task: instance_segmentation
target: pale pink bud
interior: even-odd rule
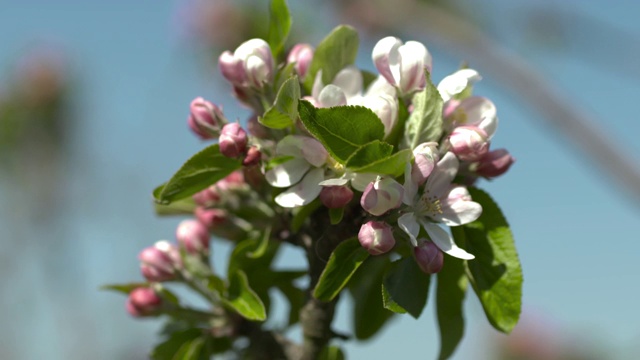
[[[248,150],[246,155],[242,163],[245,166],[251,166],[258,165],[260,162],[262,154],[261,153],[256,147],[252,146]]]
[[[432,58],[425,46],[417,41],[410,41],[404,43],[399,39],[391,36],[381,39],[375,46],[372,53],[372,59],[376,67],[382,76],[391,84],[396,86],[402,94],[407,94],[425,87],[425,69],[431,73],[432,62]]]
[[[498,149],[487,153],[485,156],[481,158],[476,169],[477,174],[484,177],[491,178],[499,176],[505,173],[516,160],[510,155],[506,149]]]
[[[144,287],[139,287],[130,292],[126,302],[126,308],[129,314],[135,317],[150,316],[158,312],[162,306],[162,300],[152,288]]]
[[[386,223],[375,221],[369,221],[361,226],[358,236],[359,241],[362,247],[366,249],[370,254],[375,255],[383,254],[391,250],[395,245],[395,240],[392,231],[392,227]]]
[[[455,128],[449,138],[449,141],[451,145],[451,150],[460,160],[467,161],[475,161],[487,154],[489,147],[489,143],[487,133],[483,130],[474,126],[462,126]]]
[[[243,60],[236,58],[230,51],[224,51],[219,58],[219,68],[222,75],[230,82],[235,85],[242,86],[246,81],[246,73],[244,67]]]
[[[379,177],[375,182],[371,182],[365,189],[360,201],[362,208],[371,214],[377,216],[381,215],[392,209],[397,208],[401,205],[404,189],[402,185],[401,185],[393,179],[388,177]]]
[[[241,60],[243,64],[248,85],[258,88],[262,87],[263,84],[269,82],[272,76],[274,65],[270,47],[266,41],[255,38],[247,41],[240,45],[235,51],[233,55],[235,58]]]
[[[190,115],[188,119],[188,124],[191,130],[202,139],[210,139],[218,137],[222,126],[227,123],[222,111],[218,106],[200,97],[193,99],[190,105]]]
[[[138,258],[141,262],[140,266],[141,272],[146,279],[153,282],[161,282],[175,279],[176,275],[176,269],[181,266],[180,256],[177,248],[172,244],[166,241],[158,241],[153,246],[143,249],[138,256]]]
[[[345,186],[323,186],[323,187],[319,195],[321,202],[328,208],[340,208],[345,206],[352,200],[353,196],[353,191],[349,187]]]
[[[218,191],[215,186],[211,186],[193,195],[193,199],[196,204],[205,207],[213,205],[219,201],[220,201],[221,197]]]
[[[443,265],[444,258],[443,253],[432,241],[426,241],[421,243],[416,247],[414,249],[415,260],[422,271],[428,274],[432,274],[437,273],[442,269]]]
[[[227,219],[227,213],[225,210],[213,208],[212,209],[208,209],[201,207],[197,207],[195,211],[195,215],[199,222],[203,224],[207,229],[211,230],[225,223]]]
[[[307,73],[309,67],[313,58],[314,50],[312,46],[308,44],[301,43],[294,46],[289,53],[287,59],[287,63],[295,63],[294,67],[295,71],[301,79],[305,77]]]
[[[189,219],[181,222],[176,229],[176,238],[181,246],[184,247],[187,252],[193,254],[208,253],[210,236],[207,227],[198,221],[196,220]]]
[[[411,170],[411,176],[414,184],[421,185],[425,182],[428,176],[430,175],[439,159],[437,148],[438,144],[433,142],[419,144],[413,151],[414,157],[414,165]]]
[[[225,125],[222,129],[219,140],[220,148],[220,152],[227,157],[232,158],[236,158],[247,151],[247,147],[248,139],[246,131],[237,123],[230,123]]]

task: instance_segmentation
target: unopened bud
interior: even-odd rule
[[[438,144],[435,142],[426,142],[418,145],[413,151],[415,162],[411,170],[411,175],[413,182],[417,185],[422,185],[426,180],[429,175],[430,175],[439,159],[437,148]]]
[[[424,241],[414,248],[415,259],[418,265],[422,271],[428,274],[432,274],[437,273],[442,269],[443,265],[444,258],[443,253],[433,242],[429,241]]]
[[[484,177],[491,178],[499,176],[505,173],[516,160],[504,149],[498,149],[487,153],[485,156],[481,158],[476,169],[477,174]]]
[[[375,221],[369,221],[361,226],[358,236],[359,241],[362,247],[366,249],[371,255],[378,255],[386,253],[395,246],[395,240],[392,231],[392,227],[386,223]]]
[[[371,182],[365,189],[360,201],[362,208],[371,214],[377,216],[381,215],[392,209],[397,208],[401,205],[404,190],[402,186],[392,178],[386,177],[379,177],[375,182]]]
[[[261,153],[256,147],[252,146],[248,150],[246,155],[242,163],[245,166],[251,166],[258,165],[260,162],[262,154]]]
[[[131,291],[126,302],[126,308],[128,313],[133,316],[136,317],[150,316],[155,314],[162,308],[162,300],[151,287],[139,287]]]
[[[313,58],[314,50],[312,46],[308,44],[301,43],[294,46],[289,53],[287,59],[287,63],[295,63],[294,67],[295,71],[301,79],[305,77],[310,65]]]
[[[153,246],[143,249],[138,256],[138,258],[141,262],[140,266],[141,272],[148,281],[157,282],[167,281],[175,279],[176,275],[176,269],[181,266],[180,256],[177,247],[167,241],[158,241]]]
[[[191,254],[207,254],[209,249],[209,244],[210,236],[207,227],[198,221],[189,219],[181,222],[176,229],[176,237],[180,245],[185,248],[186,251]]]
[[[345,186],[323,186],[323,187],[319,195],[321,202],[328,208],[341,208],[345,206],[352,200],[353,196],[353,191],[349,187]]]
[[[190,109],[190,115],[188,119],[188,124],[191,130],[202,139],[212,139],[218,137],[222,126],[227,123],[227,121],[223,114],[222,110],[214,104],[200,97],[198,97],[191,102]]]
[[[241,154],[245,153],[248,141],[247,132],[237,123],[230,123],[225,125],[222,129],[219,140],[220,148],[220,152],[225,156],[231,158],[238,158]]]
[[[246,81],[246,74],[242,60],[237,58],[229,51],[225,51],[220,55],[219,60],[219,68],[222,75],[230,82],[235,85],[243,85]]]
[[[219,201],[221,197],[218,191],[215,186],[211,186],[193,195],[193,200],[197,205],[207,207],[213,205]]]
[[[197,207],[195,211],[195,215],[199,222],[203,224],[207,229],[211,230],[225,223],[227,219],[227,214],[225,210],[219,209],[209,209],[201,207]]]
[[[476,161],[485,155],[489,150],[489,144],[488,137],[485,131],[475,126],[462,126],[455,128],[449,138],[449,141],[451,145],[451,150],[460,160],[467,161]]]

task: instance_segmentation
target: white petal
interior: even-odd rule
[[[320,182],[319,185],[324,186],[342,186],[346,185],[349,181],[349,180],[343,177],[341,178],[334,178],[325,180]]]
[[[297,135],[287,135],[277,144],[276,151],[277,155],[287,155],[299,158],[303,158],[312,165],[316,167],[320,167],[327,161],[328,153],[322,144],[315,139],[307,136]]]
[[[397,93],[396,88],[387,81],[383,76],[379,75],[369,86],[365,95],[365,96],[371,96],[384,94],[388,95],[392,97],[396,97]]]
[[[409,41],[398,48],[400,56],[400,82],[399,87],[403,93],[408,93],[423,86],[425,81],[424,72],[425,63],[428,53],[426,47],[421,43],[414,41]]]
[[[378,175],[371,173],[352,173],[350,176],[351,182],[351,186],[358,191],[363,192],[369,183],[374,182]]]
[[[476,202],[470,201],[459,200],[449,204],[443,204],[442,209],[443,213],[435,217],[435,220],[440,221],[449,226],[454,226],[463,225],[474,221],[479,218],[482,213],[482,206]]]
[[[417,238],[420,230],[420,226],[414,214],[415,213],[407,213],[398,218],[398,224],[401,229],[410,237],[411,242],[414,247],[417,246]]]
[[[454,242],[450,234],[439,226],[433,223],[425,222],[422,223],[422,225],[425,229],[436,246],[445,253],[451,256],[462,259],[469,260],[474,259],[475,256],[458,247]]]
[[[307,161],[301,158],[295,158],[275,166],[265,173],[265,178],[270,185],[278,188],[288,187],[299,182],[311,166]]]
[[[436,196],[440,198],[444,198],[458,170],[459,162],[455,155],[448,151],[443,157],[436,165],[436,166],[427,180],[426,188],[430,193],[431,196]]]
[[[318,100],[321,91],[324,87],[324,85],[322,81],[322,70],[318,70],[315,77],[312,89],[311,95],[314,99]]]
[[[276,149],[276,153],[279,155],[287,155],[297,157],[302,157],[302,153],[303,141],[304,136],[296,135],[288,135],[278,142]]]
[[[497,113],[495,105],[487,98],[476,96],[472,96],[461,101],[456,111],[459,111],[465,114],[464,123],[460,123],[456,125],[470,125],[477,126],[483,129],[491,139],[497,128]]]
[[[358,95],[362,92],[363,84],[363,80],[362,75],[359,69],[353,65],[345,68],[339,71],[331,83],[335,85],[342,89],[347,99],[354,97]]]
[[[321,107],[327,107],[342,106],[347,104],[347,98],[343,90],[339,87],[333,84],[329,84],[323,88],[319,95],[317,99]]]
[[[364,97],[363,100],[362,105],[372,110],[376,114],[383,124],[385,137],[389,135],[395,125],[397,119],[398,109],[397,98],[384,94],[379,95]]]
[[[402,46],[402,41],[395,37],[390,36],[382,39],[376,44],[372,52],[372,59],[376,68],[379,72],[390,84],[395,85],[397,84],[395,79],[392,73],[391,66],[394,65],[397,67],[398,61],[398,47]]]
[[[446,77],[438,84],[437,88],[445,102],[449,100],[456,95],[460,93],[469,85],[482,79],[477,71],[472,69],[461,69]]]
[[[263,83],[268,81],[269,72],[270,70],[267,64],[260,57],[253,55],[247,59],[245,63],[246,71],[249,80],[254,86],[258,87],[262,86]]]
[[[319,184],[324,179],[324,170],[317,168],[310,171],[301,182],[280,194],[275,199],[276,203],[285,208],[290,208],[307,205],[313,201],[321,192],[322,188]]]

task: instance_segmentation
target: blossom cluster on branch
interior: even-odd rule
[[[334,305],[342,291],[348,288],[355,301],[355,338],[370,338],[395,313],[407,313],[418,318],[426,304],[430,275],[438,273],[438,297],[439,325],[443,335],[440,357],[451,355],[462,335],[462,302],[469,281],[478,295],[490,321],[498,330],[509,332],[520,313],[521,272],[510,231],[502,213],[488,195],[474,186],[481,179],[492,179],[505,173],[515,160],[505,149],[491,149],[498,122],[495,106],[489,99],[471,94],[481,75],[473,69],[462,68],[435,84],[431,77],[433,59],[424,44],[389,36],[378,41],[371,53],[377,75],[354,66],[358,43],[357,31],[347,26],[339,26],[314,48],[311,44],[297,44],[284,53],[290,18],[283,0],[271,2],[271,25],[268,40],[252,39],[219,56],[219,70],[231,86],[234,96],[254,113],[244,125],[227,119],[220,106],[198,96],[191,104],[187,124],[199,139],[217,141],[189,159],[170,180],[153,191],[158,214],[190,214],[176,229],[177,243],[161,241],[139,253],[141,272],[147,282],[110,287],[128,293],[127,310],[133,317],[170,315],[171,337],[153,351],[154,358],[189,350],[208,355],[234,350],[253,358],[294,358],[313,359],[326,356],[336,335],[330,328]],[[283,337],[283,329],[267,329],[261,321],[267,318],[273,288],[286,296],[291,309],[287,326],[301,323],[305,342],[298,345]],[[278,270],[273,259],[283,245],[303,248],[310,268],[298,271]],[[210,262],[210,237],[235,244],[225,277],[215,272]],[[187,307],[166,287],[167,282],[182,282],[211,302],[211,309],[199,310]],[[358,307],[374,300],[376,314],[358,314]],[[309,285],[303,290],[296,279],[308,277]],[[239,347],[236,339],[249,338],[249,346]]]

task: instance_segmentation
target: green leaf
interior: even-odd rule
[[[467,273],[473,287],[480,300],[489,321],[497,330],[508,333],[512,330],[517,323],[521,312],[521,305],[523,274],[516,250],[513,237],[507,222],[498,206],[485,191],[473,188],[468,189],[474,201],[482,205],[483,211],[479,219],[467,225],[452,227],[452,232],[456,241],[477,258],[466,262]]]
[[[353,318],[355,337],[360,340],[365,340],[370,338],[377,333],[395,313],[383,308],[382,294],[380,290],[384,273],[390,262],[387,256],[375,256],[368,259],[354,275],[349,283],[349,289],[352,296],[354,305]]]
[[[419,317],[426,304],[428,295],[430,280],[430,276],[422,272],[412,257],[407,257],[393,262],[385,274],[383,281],[383,298],[385,308],[395,312],[398,306],[406,311],[415,318]]]
[[[431,80],[429,72],[425,72],[426,76],[426,85],[424,90],[415,94],[412,101],[414,108],[405,125],[405,134],[401,146],[403,148],[413,149],[418,145],[425,142],[438,141],[442,133],[442,128],[443,124],[442,115],[443,101],[437,89]]]
[[[168,339],[156,346],[151,352],[150,357],[155,360],[173,360],[175,355],[179,352],[184,345],[187,344],[203,335],[203,330],[193,328],[183,331],[173,332]]]
[[[409,118],[410,114],[404,101],[398,101],[398,109],[397,120],[389,135],[385,139],[387,142],[397,148],[399,144],[403,139],[403,137],[406,125],[407,119]]]
[[[354,63],[357,55],[359,42],[358,34],[356,30],[349,26],[342,25],[337,27],[317,45],[305,82],[305,87],[311,90],[317,71],[322,70],[322,80],[325,85],[331,83],[337,73],[345,67]]]
[[[260,123],[267,127],[275,129],[281,129],[289,127],[293,125],[298,116],[298,104],[300,97],[300,86],[297,76],[293,76],[285,81],[279,89],[274,105],[267,110],[262,118],[259,119]]]
[[[220,153],[218,143],[208,147],[197,153],[183,164],[183,165],[173,176],[167,183],[155,189],[154,191],[155,202],[166,205],[194,194],[217,182],[242,166],[241,160],[236,159],[232,159],[225,156]]]
[[[440,333],[440,353],[438,359],[443,360],[447,359],[453,354],[464,334],[463,302],[468,284],[463,261],[453,257],[447,257],[445,265],[441,271],[437,274],[437,293],[436,297],[437,307],[437,316]]]
[[[209,357],[205,356],[204,347],[206,340],[204,337],[198,337],[187,342],[186,341],[175,354],[171,360],[205,360]]]
[[[291,27],[292,20],[285,0],[272,0],[270,6],[270,10],[269,29],[267,38],[274,57],[276,60],[282,51]]]
[[[349,157],[345,165],[351,169],[356,168],[367,167],[372,162],[391,156],[393,150],[392,146],[379,140],[375,140],[360,147]]]
[[[341,222],[344,215],[344,207],[340,207],[342,208],[335,208],[329,209],[330,221],[332,225],[335,225]]]
[[[253,259],[258,258],[264,255],[265,254],[268,247],[269,241],[271,234],[271,228],[272,227],[268,226],[263,233],[257,247],[252,251],[248,253],[247,254],[248,257]]]
[[[380,157],[372,160],[359,167],[354,167],[347,165],[351,171],[362,173],[374,173],[396,177],[404,173],[405,166],[411,159],[413,155],[411,150],[407,149],[403,149],[394,154],[384,157]],[[354,158],[358,152],[351,157]]]
[[[264,305],[258,296],[249,286],[246,274],[240,270],[229,274],[229,283],[227,303],[241,315],[250,320],[262,321],[266,319],[266,310]]]
[[[181,215],[192,215],[196,207],[195,203],[191,197],[188,197],[183,199],[175,201],[168,205],[164,205],[154,202],[154,208],[156,215],[162,216]],[[162,185],[154,190],[154,194],[157,192],[161,191]]]
[[[330,301],[339,293],[362,263],[369,257],[369,253],[361,246],[357,238],[351,238],[340,243],[331,255],[327,264],[314,290],[314,297],[320,300],[326,301]]]
[[[351,155],[364,145],[376,140],[382,140],[384,133],[384,127],[379,119],[370,109],[360,106],[343,106],[317,109],[307,101],[299,101],[299,111],[300,117],[307,130],[324,145],[328,152],[338,161],[344,164]]]
[[[319,355],[318,359],[321,360],[345,360],[345,356],[341,348],[340,348],[336,346],[328,346],[323,349]]]
[[[137,283],[117,284],[112,284],[104,285],[100,287],[100,290],[108,290],[122,293],[127,295],[136,288],[141,287],[148,287],[150,283],[140,282],[135,282]]]

